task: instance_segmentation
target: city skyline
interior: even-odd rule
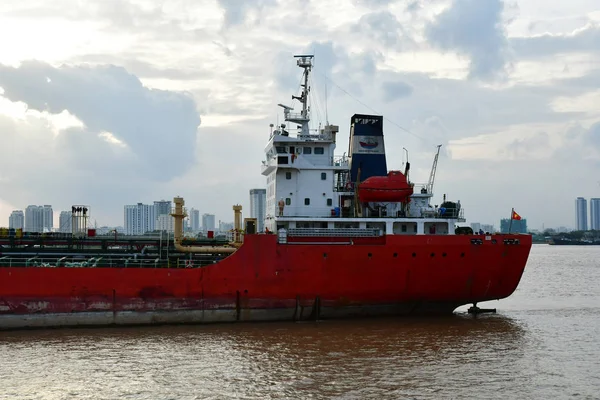
[[[123,220],[116,224],[106,224],[91,218],[90,211],[86,205],[88,228],[122,228],[123,233],[135,235],[148,231],[159,230],[173,231],[174,225],[170,215],[172,208],[172,201],[161,200],[146,204],[139,202],[135,204],[123,206]],[[30,216],[29,227],[30,231],[72,233],[72,212],[68,210],[54,211],[52,205],[29,205],[22,210],[13,210],[10,215],[6,224],[0,222],[0,227],[5,227],[27,231],[26,226],[26,218],[28,209]],[[192,232],[207,232],[201,224],[200,226],[199,209],[191,208],[188,216],[184,221],[184,230]],[[209,213],[203,213],[202,218],[209,226],[210,230],[219,230],[224,226],[233,226],[233,222],[218,220],[219,226],[215,225],[217,220],[215,214]],[[128,224],[137,225],[136,229],[132,226],[128,228]],[[165,216],[169,218],[160,218]]]

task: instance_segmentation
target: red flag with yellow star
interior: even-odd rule
[[[520,220],[522,219],[520,215],[516,212],[514,210],[513,208],[512,213],[511,219],[514,220]]]

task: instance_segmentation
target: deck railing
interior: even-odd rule
[[[203,255],[203,258],[198,258],[180,257],[167,259],[165,258],[137,258],[133,257],[123,258],[93,257],[86,258],[58,257],[12,257],[6,256],[0,257],[0,268],[4,267],[19,268],[183,268],[197,268],[216,263],[226,257],[217,255]]]
[[[364,229],[356,228],[341,228],[337,229],[317,228],[292,228],[287,231],[287,235],[290,237],[358,237],[377,237],[382,235],[382,231],[380,229],[368,228]]]
[[[335,207],[318,207],[308,206],[304,207],[284,206],[283,215],[277,217],[282,218],[308,218],[322,221],[341,218],[361,218],[354,215],[354,209],[340,210],[339,215],[336,215]],[[443,219],[441,220],[455,219],[461,222],[465,222],[464,212],[464,208],[457,211],[452,209],[448,210],[443,214],[438,211],[433,210],[420,216],[398,215],[370,215],[362,218],[399,218],[405,219],[405,218],[417,220],[420,219]]]

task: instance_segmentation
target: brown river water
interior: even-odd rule
[[[0,332],[0,399],[430,399],[600,399],[600,246],[562,246],[534,245],[524,276],[518,289],[510,298],[479,305],[498,309],[498,313],[474,317],[466,313],[467,306],[457,310],[455,316],[443,318],[410,318],[292,323],[234,324],[225,325],[81,329]]]

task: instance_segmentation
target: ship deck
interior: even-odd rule
[[[224,257],[218,254],[188,254],[177,251],[172,238],[153,236],[104,235],[91,237],[83,237],[77,238],[70,234],[55,233],[29,234],[22,237],[4,235],[0,237],[0,267],[51,267],[55,266],[70,267],[120,267],[143,268],[186,268],[199,267],[213,264]],[[222,246],[229,242],[225,239],[183,239],[182,245],[209,246]]]

